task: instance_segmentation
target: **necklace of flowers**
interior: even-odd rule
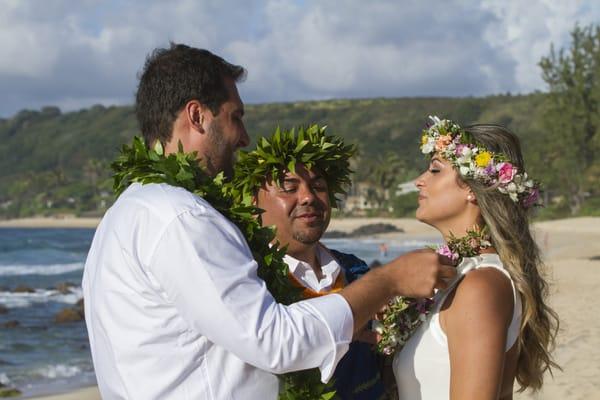
[[[302,291],[291,283],[288,277],[288,268],[283,259],[286,249],[269,245],[276,238],[273,228],[261,226],[258,217],[262,211],[256,207],[239,203],[233,199],[243,197],[225,181],[222,173],[213,178],[207,175],[199,165],[196,153],[185,153],[180,142],[178,153],[166,155],[159,141],[152,149],[148,149],[142,137],[134,137],[131,146],[124,145],[119,156],[111,165],[113,172],[113,189],[117,197],[130,185],[135,182],[143,184],[160,183],[181,187],[201,197],[237,226],[245,237],[258,265],[257,275],[265,281],[268,289],[277,302],[287,305],[302,300]],[[329,400],[336,394],[331,383],[324,384],[320,381],[318,369],[283,374],[278,377],[282,381],[279,400]]]
[[[429,298],[419,299],[402,297],[398,296],[389,301],[379,320],[374,321],[373,328],[381,337],[377,345],[377,351],[385,355],[391,355],[400,350],[415,332],[418,327],[426,320],[434,303],[433,299]],[[434,248],[440,256],[448,258],[453,265],[457,265],[466,257],[472,257],[480,254],[482,250],[491,247],[490,238],[486,227],[480,228],[476,226],[466,232],[465,236],[457,238],[451,232],[446,244]]]
[[[500,192],[509,196],[513,202],[521,204],[526,209],[539,204],[540,196],[539,184],[530,178],[526,172],[518,170],[504,154],[492,152],[479,143],[475,142],[471,136],[455,122],[435,116],[430,116],[431,124],[423,132],[421,143],[421,153],[431,156],[437,153],[452,163],[462,177],[477,180],[489,186],[496,187]]]

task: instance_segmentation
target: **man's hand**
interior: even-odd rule
[[[452,266],[441,264],[444,260],[436,253],[432,250],[418,250],[404,254],[397,258],[385,266],[391,278],[396,285],[393,289],[396,295],[419,298],[434,296],[434,288],[443,289],[447,287],[449,281],[456,276],[456,268]]]
[[[447,265],[443,265],[437,253],[431,250],[417,250],[403,255],[397,258],[390,263],[369,272],[360,279],[343,289],[340,293],[349,304],[353,312],[355,332],[359,331],[375,313],[377,313],[393,296],[401,296],[421,298],[433,296],[434,288],[443,289],[456,274],[455,268]]]

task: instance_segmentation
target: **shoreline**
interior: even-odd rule
[[[31,228],[33,229],[40,228],[96,228],[100,221],[100,218],[65,217],[31,217],[25,218],[4,220],[0,220],[0,228]]]
[[[438,232],[433,228],[417,220],[413,217],[344,217],[342,218],[332,218],[328,230],[336,230],[344,232],[349,232],[361,226],[370,224],[383,223],[391,224],[404,230],[404,234],[437,234]],[[101,217],[83,217],[65,216],[63,217],[32,217],[0,220],[0,228],[64,228],[68,227],[77,228],[96,228],[100,221]],[[534,226],[553,232],[573,230],[573,223],[577,223],[576,232],[581,233],[600,233],[600,217],[572,217],[559,219],[534,222]]]
[[[19,397],[25,400],[27,399],[32,400],[101,400],[100,394],[99,390],[97,386],[87,386],[89,387],[80,388],[64,392],[59,392],[52,394],[40,396],[28,397]]]

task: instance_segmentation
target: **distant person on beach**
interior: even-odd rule
[[[226,399],[261,400],[277,398],[279,387],[277,374],[318,367],[323,381],[329,380],[338,362],[347,351],[352,338],[390,297],[397,295],[421,297],[430,295],[435,287],[445,287],[445,280],[455,274],[454,268],[441,265],[433,252],[424,251],[408,253],[335,293],[285,306],[276,302],[257,273],[257,264],[242,233],[206,200],[181,187],[162,181],[165,174],[153,177],[154,184],[131,183],[107,212],[97,229],[85,265],[83,283],[86,322],[97,381],[103,399]],[[155,50],[146,61],[137,90],[135,110],[146,145],[154,150],[161,143],[165,154],[178,153],[179,145],[185,153],[196,152],[202,167],[211,177],[220,172],[231,174],[235,150],[250,143],[243,123],[244,107],[235,85],[244,75],[244,70],[205,50],[172,43],[171,48]],[[130,172],[137,174],[140,160],[134,159]]]
[[[388,247],[386,243],[381,243],[379,244],[379,248],[380,256],[383,258],[387,258],[388,251]]]
[[[400,399],[438,400],[443,399],[512,399],[515,377],[521,389],[538,389],[542,386],[544,371],[557,367],[549,351],[553,346],[558,325],[557,316],[547,303],[547,283],[543,277],[540,253],[529,229],[529,212],[537,204],[539,193],[538,184],[526,175],[518,137],[498,125],[475,125],[463,129],[454,122],[432,117],[432,124],[423,132],[421,151],[430,158],[429,168],[414,181],[419,191],[417,219],[438,229],[448,244],[440,252],[458,261],[458,275],[447,288],[436,293],[432,309],[427,319],[396,356],[393,364]]]
[[[289,269],[289,280],[302,291],[302,297],[306,299],[319,297],[338,292],[368,272],[369,268],[365,262],[353,255],[327,248],[320,240],[328,226],[336,194],[332,188],[340,187],[339,183],[349,179],[350,170],[333,164],[343,164],[349,161],[341,155],[334,161],[328,161],[329,157],[318,158],[310,169],[298,162],[293,173],[288,168],[288,161],[292,159],[304,159],[303,154],[295,151],[297,141],[289,141],[287,147],[283,146],[273,157],[280,159],[280,164],[269,167],[271,171],[277,169],[278,181],[274,180],[273,175],[254,174],[263,178],[253,181],[255,205],[264,211],[261,217],[263,226],[274,226],[276,230],[275,244],[286,248],[285,262]],[[382,398],[385,391],[379,370],[379,362],[372,344],[355,340],[339,363],[333,376],[337,399],[369,400]],[[261,167],[266,160],[265,153],[261,151],[253,151],[237,163],[235,179],[245,181],[254,165]],[[312,147],[310,151],[329,146],[329,142],[320,142],[318,135],[307,139]],[[269,141],[274,141],[272,136]]]

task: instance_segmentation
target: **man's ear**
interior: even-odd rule
[[[201,134],[205,133],[205,123],[207,119],[206,115],[209,111],[208,108],[198,101],[196,100],[191,100],[185,105],[184,109],[188,125]]]

